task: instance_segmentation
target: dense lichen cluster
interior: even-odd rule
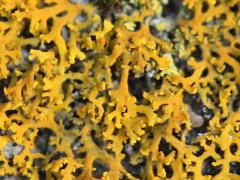
[[[0,177],[18,177],[24,179],[151,179],[238,179],[240,174],[240,111],[239,107],[240,99],[240,0],[150,0],[104,1],[116,4],[106,9],[97,2],[89,2],[85,0],[0,0],[0,151]]]

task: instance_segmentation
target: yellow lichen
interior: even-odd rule
[[[240,172],[239,161],[240,151],[238,147],[240,140],[240,110],[235,103],[239,103],[240,67],[239,59],[240,55],[239,23],[240,15],[238,0],[227,1],[223,0],[183,0],[180,14],[174,20],[177,24],[175,29],[170,26],[151,25],[151,20],[162,15],[168,2],[152,0],[148,2],[144,0],[120,1],[117,6],[135,7],[131,11],[119,13],[117,9],[114,18],[103,13],[96,4],[75,2],[67,0],[0,0],[0,154],[0,176],[12,175],[38,179],[44,175],[48,179],[190,179],[238,179]],[[24,148],[10,159],[4,154],[10,142]],[[94,175],[96,162],[107,168],[100,176]],[[196,129],[192,115],[204,121],[200,129]],[[190,107],[196,105],[198,109]]]

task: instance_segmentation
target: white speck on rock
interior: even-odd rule
[[[125,149],[126,153],[130,155],[133,153],[133,149],[131,145],[130,144],[126,144]]]
[[[202,116],[199,115],[194,112],[193,111],[191,107],[189,105],[188,110],[189,113],[192,126],[192,128],[196,128],[200,127],[204,124],[204,120]]]
[[[8,159],[10,159],[14,156],[20,154],[24,148],[24,147],[13,142],[8,142],[6,146],[4,147],[3,152],[4,156]]]
[[[89,2],[89,0],[71,0],[69,1],[75,4],[88,4]]]

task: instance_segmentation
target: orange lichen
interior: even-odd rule
[[[166,2],[154,0],[149,1],[137,0],[133,1],[139,8],[132,9],[131,13],[116,13],[116,19],[99,17],[97,6],[89,3],[76,3],[66,0],[0,0],[0,84],[1,95],[0,100],[0,175],[19,175],[38,180],[43,172],[46,179],[98,179],[211,179],[238,179],[240,172],[232,169],[233,165],[239,163],[240,150],[237,148],[240,141],[239,131],[240,109],[233,108],[235,101],[239,102],[240,66],[239,33],[240,11],[233,9],[240,8],[238,0],[227,1],[203,0],[184,0],[182,10],[183,15],[179,15],[177,27],[171,30],[175,38],[158,37],[152,32],[150,19],[161,15]],[[205,115],[203,111],[201,115],[205,121],[203,130],[193,137],[192,133],[196,131],[189,109],[192,103],[185,102],[185,95],[197,97],[203,107],[212,113]],[[11,158],[7,158],[4,153],[10,142],[24,148]],[[95,162],[107,167],[100,177],[94,175]],[[148,88],[139,85],[138,80],[145,76]],[[128,167],[141,169],[138,174],[131,173]],[[40,143],[44,135],[46,143],[43,151]],[[168,27],[161,24],[161,30],[165,31],[163,27]],[[186,71],[185,67],[190,68],[191,72]],[[143,92],[135,93],[136,89]],[[125,149],[132,148],[130,152]]]

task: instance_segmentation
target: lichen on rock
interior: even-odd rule
[[[240,112],[239,106],[240,78],[239,0],[209,0],[182,0],[150,0],[112,1],[103,1],[114,5],[103,8],[97,1],[41,0],[1,0],[0,5],[0,178],[41,179],[188,179],[238,179],[240,174],[239,148]]]

